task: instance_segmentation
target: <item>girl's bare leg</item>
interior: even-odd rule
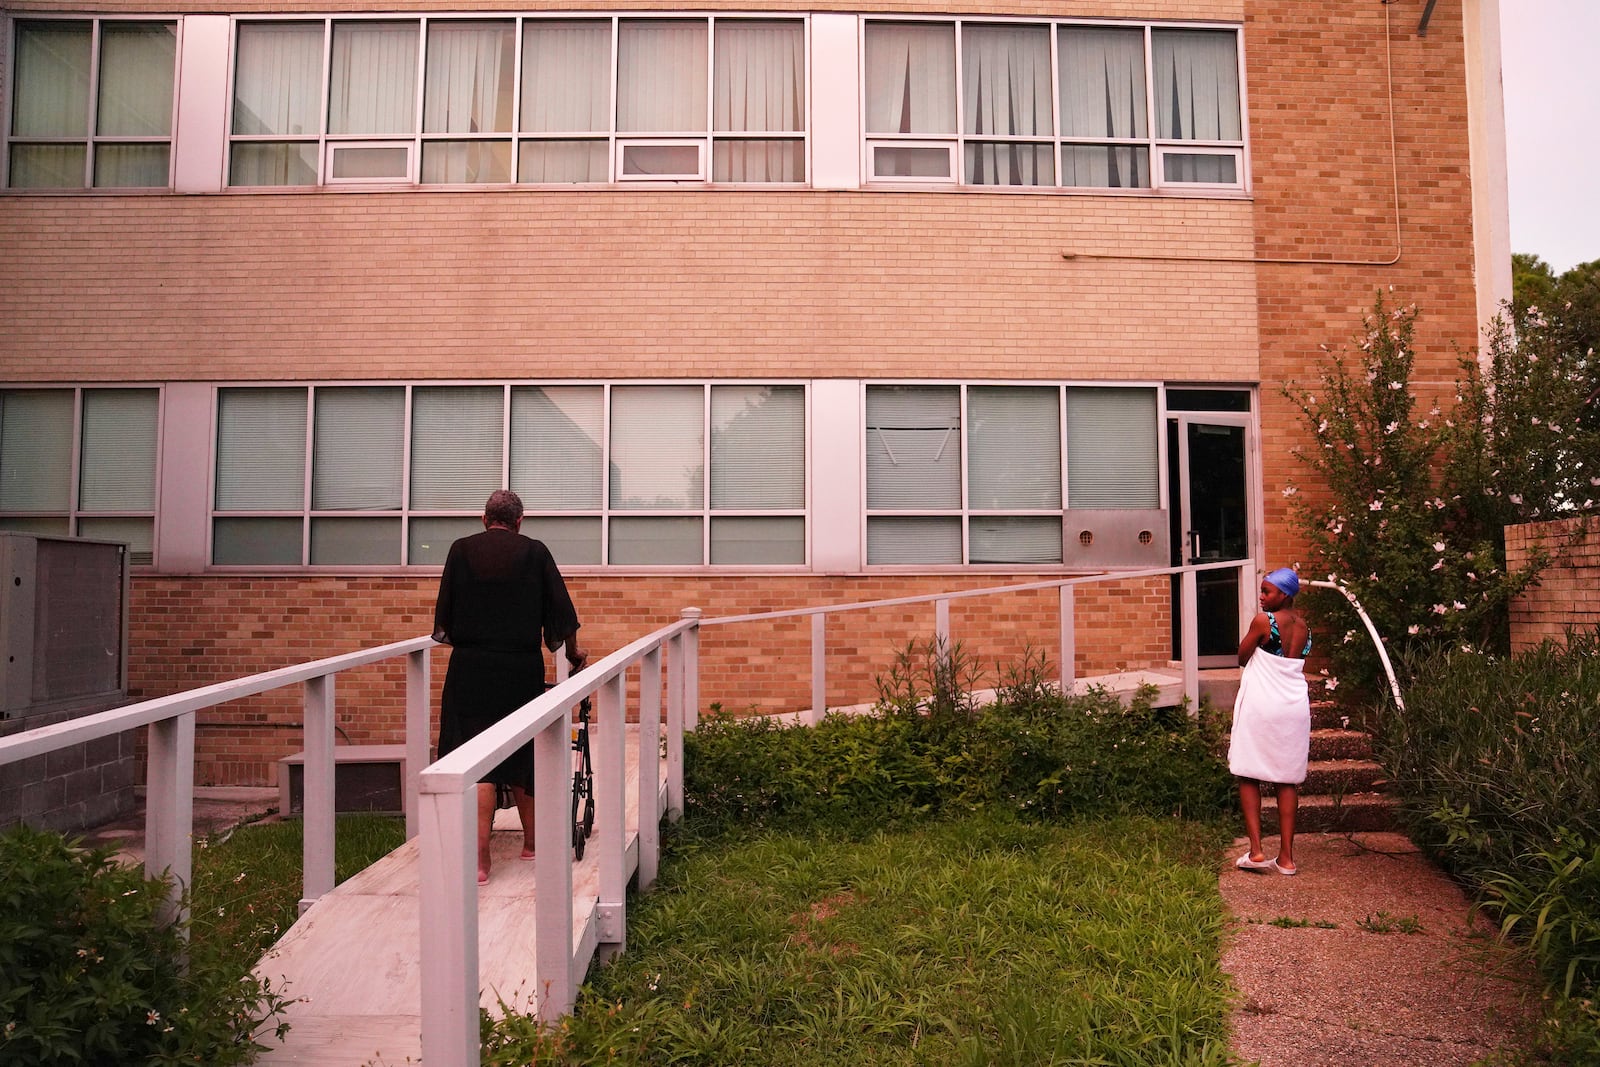
[[[1249,842],[1249,858],[1255,862],[1265,861],[1265,857],[1261,843],[1261,795],[1259,783],[1248,779],[1240,779],[1238,784],[1242,812]]]
[[[1276,788],[1280,829],[1280,849],[1277,861],[1280,867],[1294,870],[1296,866],[1293,857],[1293,843],[1298,803],[1298,785],[1278,784]]]

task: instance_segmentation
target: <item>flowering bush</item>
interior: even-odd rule
[[[262,1048],[255,1035],[281,1015],[287,1001],[256,975],[240,975],[240,962],[222,950],[186,942],[182,925],[162,921],[168,885],[117,863],[108,850],[86,851],[58,836],[21,826],[0,833],[0,1021],[0,1063],[37,1065],[76,1064],[197,1064],[211,1067],[252,1062]]]
[[[1594,507],[1600,496],[1600,433],[1581,424],[1587,398],[1583,360],[1531,309],[1513,331],[1502,315],[1487,334],[1487,367],[1464,357],[1452,398],[1420,399],[1413,386],[1415,306],[1391,308],[1379,292],[1355,351],[1329,360],[1317,392],[1285,390],[1311,430],[1317,445],[1298,453],[1324,492],[1284,488],[1317,560],[1306,570],[1316,578],[1329,574],[1356,594],[1393,651],[1428,645],[1504,650],[1508,642],[1508,603],[1535,581],[1548,559],[1539,555],[1515,573],[1506,569],[1503,528],[1507,524],[1561,517]],[[1368,688],[1380,679],[1375,651],[1351,631],[1331,649],[1339,675]],[[1348,619],[1342,600],[1322,593],[1311,598],[1310,608],[1325,618]]]

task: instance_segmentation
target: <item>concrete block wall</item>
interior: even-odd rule
[[[21,822],[39,828],[71,833],[109,821],[133,811],[138,803],[135,790],[143,775],[136,731],[128,731],[0,767],[0,827]],[[0,737],[59,723],[114,706],[109,704],[58,709],[0,721]]]
[[[1554,562],[1544,573],[1536,587],[1511,603],[1511,635],[1513,651],[1533,647],[1546,640],[1563,641],[1567,630],[1592,630],[1600,626],[1600,516],[1588,516],[1559,521],[1524,524],[1505,528],[1508,570],[1525,566],[1534,550],[1541,548],[1554,556]]]

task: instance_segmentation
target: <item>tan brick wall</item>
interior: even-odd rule
[[[309,193],[191,197],[0,197],[0,224],[14,253],[0,261],[0,360],[13,380],[53,380],[67,368],[83,379],[353,379],[732,375],[1159,378],[1178,365],[1204,380],[1250,381],[1256,373],[1253,267],[1061,259],[1064,251],[1248,256],[1251,208],[1247,201],[1086,196],[712,191],[497,192]]]
[[[298,578],[136,578],[131,603],[130,696],[147,699],[301,662],[424,635],[431,629],[436,578]],[[988,574],[973,577],[769,578],[573,577],[568,584],[584,620],[584,645],[595,659],[678,617],[683,607],[699,607],[708,618],[1038,581],[1038,576]],[[739,712],[797,710],[811,706],[809,618],[703,627],[701,643],[701,703]],[[292,687],[198,713],[196,780],[202,784],[274,784],[277,759],[303,748],[301,689]],[[1077,675],[1166,663],[1170,654],[1170,611],[1165,582],[1136,578],[1078,592]],[[978,687],[993,687],[1001,669],[1018,663],[1029,647],[1059,664],[1058,595],[1051,590],[951,602],[950,634],[979,668]],[[898,651],[934,635],[935,608],[930,604],[875,609],[833,617],[828,632],[830,706],[873,700]],[[400,660],[346,672],[335,684],[340,743],[378,744],[404,741],[404,666]],[[433,653],[433,735],[448,652],[440,648]]]
[[[1544,572],[1536,588],[1511,603],[1511,636],[1513,651],[1533,647],[1547,639],[1564,641],[1567,629],[1590,630],[1600,626],[1600,516],[1506,527],[1505,533],[1508,570],[1525,566],[1534,550],[1543,549],[1554,557],[1552,565]]]

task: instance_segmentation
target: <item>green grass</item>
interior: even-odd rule
[[[552,1032],[521,1016],[497,1024],[486,1047],[484,1063],[771,1064],[1028,1064],[1201,1065],[1226,1063],[1227,981],[1218,963],[1224,918],[1216,887],[1215,858],[1226,836],[1214,825],[1137,817],[1032,825],[1004,816],[972,815],[883,831],[862,839],[811,832],[776,832],[703,841],[679,840],[657,888],[631,903],[626,955],[593,973],[573,1017]]]
[[[197,841],[193,858],[193,883],[190,896],[192,939],[228,945],[237,955],[241,973],[247,972],[296,919],[298,902],[302,894],[302,824],[299,819],[245,825],[217,838]],[[404,820],[387,816],[347,815],[338,818],[335,836],[335,883],[344,881],[404,843]]]

